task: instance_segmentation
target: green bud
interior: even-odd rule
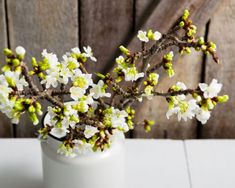
[[[41,108],[42,108],[40,103],[39,102],[35,102],[34,104],[36,109],[41,110]]]
[[[12,57],[13,55],[13,54],[12,50],[8,49],[9,48],[4,48],[3,53],[4,51],[4,54],[8,57]]]
[[[151,40],[154,40],[154,34],[152,30],[153,29],[149,29],[147,33],[147,37]]]
[[[130,55],[130,51],[128,49],[122,45],[119,47],[119,48],[121,52],[128,56]]]
[[[29,75],[31,76],[35,74],[35,72],[33,71],[29,71]]]
[[[17,55],[17,58],[22,61],[24,59],[25,55],[19,54],[21,55]]]
[[[21,101],[16,101],[14,105],[14,109],[18,111],[23,111],[25,109],[24,106]]]
[[[103,138],[105,138],[105,134],[103,130],[101,131],[100,132],[100,136]]]
[[[10,71],[10,66],[8,65],[4,65],[1,70],[4,72]]]
[[[28,112],[33,113],[37,112],[36,111],[35,107],[32,105],[30,105],[28,109]]]
[[[46,76],[41,72],[38,74],[39,78],[44,79],[45,79]]]
[[[40,70],[44,71],[50,68],[50,65],[47,59],[45,59],[41,62],[39,62],[39,64]]]
[[[40,122],[39,121],[35,113],[27,113],[29,114],[29,118],[30,118],[34,125],[36,125]]]
[[[182,19],[185,20],[187,19],[189,15],[189,11],[186,9],[185,9],[183,14]]]
[[[147,124],[151,126],[155,124],[155,121],[151,120],[147,120]]]
[[[215,104],[213,104],[212,100],[208,98],[206,101],[206,105],[209,110],[210,108],[210,110],[214,108]]]
[[[13,59],[12,64],[14,65],[12,66],[16,66],[20,65],[20,63],[19,59]]]
[[[37,67],[38,65],[37,60],[36,62],[36,58],[32,57],[32,65],[33,67]]]
[[[25,105],[26,103],[27,105],[31,104],[31,99],[27,99],[29,98],[25,99],[24,103],[25,101]]]
[[[144,125],[145,132],[147,133],[151,131],[151,126],[150,125],[146,125],[145,127]]]
[[[200,46],[204,44],[205,42],[203,37],[201,37],[197,40],[199,41],[197,42]]]
[[[188,47],[186,47],[185,50],[186,53],[189,54],[191,53],[191,49]]]
[[[95,73],[99,78],[104,79],[105,79],[105,75],[102,74],[97,72],[98,73]]]
[[[181,21],[179,24],[180,27],[183,27],[185,25],[184,21]]]
[[[15,69],[16,74],[17,73],[21,73],[22,71],[22,67],[21,66],[17,66]]]
[[[228,95],[224,95],[222,96],[218,96],[217,99],[218,102],[221,103],[227,102],[229,100],[229,96]]]
[[[168,69],[167,71],[168,75],[170,78],[174,76],[175,74],[174,70],[172,69]]]
[[[8,82],[9,86],[12,87],[16,87],[16,83],[15,82],[12,78],[8,77],[5,77],[7,82]]]

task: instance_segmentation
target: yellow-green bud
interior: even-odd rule
[[[34,106],[32,105],[30,105],[28,109],[28,110],[30,113],[34,113],[36,110]]]
[[[17,66],[15,69],[16,74],[17,73],[21,73],[22,71],[22,67],[21,66]]]
[[[203,37],[200,37],[198,40],[198,44],[201,45],[203,45],[205,42]]]
[[[37,75],[42,79],[45,79],[46,76],[41,72]]]
[[[149,29],[147,33],[147,37],[151,40],[154,40],[154,34],[152,30],[153,29]]]
[[[185,25],[184,21],[181,21],[179,24],[180,27],[183,27]]]
[[[4,50],[3,51],[6,56],[9,57],[13,56],[13,54],[12,50],[8,49],[9,48],[4,48]]]
[[[4,65],[1,70],[4,72],[10,71],[10,66],[8,65]]]
[[[29,105],[30,103],[31,105],[31,99],[27,99],[29,98],[25,99],[25,104]]]
[[[206,101],[207,108],[210,109],[210,110],[214,108],[215,104],[213,104],[212,100],[208,98]]]
[[[29,117],[35,126],[36,125],[40,122],[39,121],[35,113],[29,113]]]
[[[33,67],[37,67],[38,65],[37,60],[36,62],[36,58],[32,57],[32,65]]]
[[[222,96],[218,96],[217,99],[218,102],[221,103],[227,102],[229,100],[229,96],[228,95],[224,95]]]
[[[18,111],[23,111],[24,109],[24,105],[20,102],[22,101],[16,101],[14,105],[14,109]]]
[[[119,47],[119,48],[121,52],[128,56],[130,55],[130,51],[128,49],[122,45]]]
[[[20,63],[19,59],[13,59],[12,64],[13,62],[13,66],[18,66]]]
[[[98,72],[96,73],[95,73],[99,78],[104,79],[105,79],[105,75],[102,74]]]
[[[33,71],[29,71],[29,75],[31,76],[35,74],[36,73],[32,70]]]
[[[5,77],[6,80],[10,87],[16,87],[16,83],[15,82],[12,78],[8,77]]]
[[[191,49],[188,47],[186,47],[185,50],[186,53],[189,54],[191,53]]]
[[[189,11],[186,9],[185,9],[183,14],[182,19],[185,20],[187,19],[189,15]]]
[[[41,104],[39,102],[35,102],[34,104],[36,109],[41,110]]]
[[[105,134],[104,131],[100,131],[100,134],[101,138],[105,138]]]
[[[151,131],[151,126],[147,125],[143,128],[145,128],[145,132],[147,133]]]

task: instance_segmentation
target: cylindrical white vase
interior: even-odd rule
[[[58,146],[62,142],[50,136],[46,141],[41,142],[42,152],[43,173],[44,183],[44,188],[124,188],[124,171],[125,173],[124,164],[124,138],[115,139],[110,148],[103,152],[94,152],[90,153],[82,154],[74,158],[68,158],[57,153]]]

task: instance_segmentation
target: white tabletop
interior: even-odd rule
[[[126,184],[126,188],[201,188],[235,188],[235,140],[193,140],[187,141],[165,140],[144,140],[136,139],[136,140],[126,140],[126,165],[127,171]],[[42,176],[41,155],[40,144],[38,140],[34,139],[0,139],[0,188],[42,188]]]

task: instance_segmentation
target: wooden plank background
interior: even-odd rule
[[[148,119],[154,119],[157,123],[150,134],[146,134],[140,126],[130,135],[134,137],[153,138],[171,138],[178,139],[201,138],[235,138],[235,120],[234,111],[235,97],[233,85],[235,81],[235,69],[233,66],[233,49],[235,44],[235,40],[233,36],[235,20],[235,0],[226,0],[222,1],[214,0],[183,0],[179,1],[171,0],[114,0],[110,1],[106,0],[49,0],[30,0],[0,0],[0,49],[7,47],[15,48],[18,44],[24,46],[28,52],[28,56],[40,57],[41,50],[46,48],[56,53],[60,56],[71,48],[77,46],[81,47],[88,44],[94,49],[94,53],[99,62],[87,65],[90,71],[97,71],[106,72],[113,68],[114,60],[118,54],[116,49],[121,43],[133,49],[138,48],[135,35],[138,29],[143,28],[145,29],[150,28],[156,29],[162,32],[169,30],[182,13],[185,8],[191,9],[193,15],[193,19],[200,29],[198,33],[203,36],[206,36],[218,44],[221,58],[223,64],[219,66],[212,64],[210,58],[204,58],[202,54],[193,52],[191,56],[179,57],[174,65],[176,73],[174,80],[162,77],[159,87],[160,90],[165,90],[178,80],[187,83],[187,87],[195,87],[199,81],[203,81],[210,82],[212,78],[217,77],[224,85],[224,92],[230,95],[230,99],[228,103],[223,105],[219,105],[207,125],[201,126],[198,122],[194,120],[186,122],[177,122],[176,119],[167,120],[165,115],[167,104],[163,99],[157,98],[151,101],[146,101],[140,105],[136,105],[137,111],[137,120],[140,120],[145,114]],[[27,118],[23,116],[23,121],[18,125],[13,127],[7,119],[0,113],[0,137],[34,137],[37,127],[33,127]],[[155,56],[154,61],[159,61],[159,56]],[[0,61],[3,62],[3,57],[0,53]]]

